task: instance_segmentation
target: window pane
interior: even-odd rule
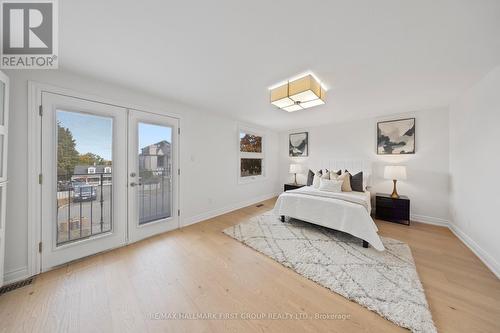
[[[262,159],[241,158],[241,177],[245,177],[262,175]]]
[[[6,186],[5,187],[5,183],[4,183],[0,185],[0,216],[4,216],[2,211],[3,207],[2,203],[4,198]],[[5,222],[3,218],[0,218],[0,229],[1,229],[5,226],[3,225]],[[3,242],[4,240],[5,239],[0,239],[0,242]]]
[[[242,132],[240,132],[240,151],[243,152],[250,152],[261,153],[262,151],[262,137],[260,136],[255,135]]]
[[[80,113],[57,110],[56,114],[57,126],[57,245],[77,240],[110,231],[112,226],[112,173],[103,173],[106,167],[112,168],[112,153],[113,119],[109,117],[103,117]]]
[[[2,133],[0,136],[0,177],[4,177],[3,170],[3,165],[5,156],[4,155],[4,136]]]
[[[0,82],[0,125],[4,126],[4,113],[5,91],[5,84],[2,82]]]
[[[172,156],[171,152],[172,132],[172,127],[140,123],[138,124],[139,148],[138,154],[139,160],[139,184],[138,191],[139,225],[166,218],[171,216],[172,190],[171,176]]]

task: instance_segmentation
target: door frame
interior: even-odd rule
[[[27,250],[28,258],[26,274],[20,275],[15,277],[12,282],[33,276],[41,273],[41,254],[39,251],[39,245],[42,239],[41,234],[42,213],[41,206],[41,187],[39,183],[39,176],[41,172],[41,149],[40,145],[41,135],[41,119],[39,111],[39,107],[41,103],[42,92],[46,92],[110,105],[127,109],[127,114],[130,109],[138,110],[154,114],[167,116],[178,119],[180,129],[182,125],[182,118],[180,114],[163,110],[110,99],[90,94],[82,93],[69,89],[63,88],[49,84],[28,80],[28,142],[27,152],[28,156],[27,175],[27,196],[28,237]],[[179,139],[177,154],[178,168],[181,169],[181,163],[180,154],[182,141],[182,137],[179,133],[178,138]],[[178,201],[179,210],[181,203],[181,178],[179,174],[177,185]],[[179,227],[182,226],[181,219],[182,215],[179,215]],[[126,244],[129,244],[128,238]]]
[[[4,83],[3,109],[4,125],[3,134],[4,136],[2,144],[3,144],[2,151],[3,156],[2,161],[2,177],[2,185],[0,185],[0,191],[2,195],[0,199],[0,266],[0,287],[4,285],[5,279],[5,241],[6,219],[6,203],[7,199],[8,175],[8,158],[9,128],[9,110],[10,104],[9,100],[10,94],[10,81],[8,76],[4,72],[0,71],[0,82]]]

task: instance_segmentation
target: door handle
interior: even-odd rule
[[[134,187],[138,185],[142,185],[139,183],[131,182],[130,185],[132,187]]]

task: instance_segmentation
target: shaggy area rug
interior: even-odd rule
[[[371,248],[363,248],[360,240],[351,235],[292,219],[284,223],[276,216],[269,212],[232,227],[225,229],[224,233],[238,240],[325,287],[375,312],[398,325],[414,332],[437,332],[426,300],[423,288],[418,276],[410,249],[407,244],[397,240],[380,237],[386,249],[383,253]]]

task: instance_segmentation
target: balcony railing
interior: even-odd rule
[[[57,192],[57,246],[112,231],[112,210],[113,206],[112,173],[97,173],[95,174],[82,174],[58,175]],[[138,213],[140,226],[154,221],[170,217],[172,213],[171,208],[171,190],[172,182],[169,170],[157,169],[155,170],[147,170],[140,173],[139,182],[137,189]]]
[[[112,227],[112,175],[109,173],[98,173],[94,174],[84,174],[58,175],[57,210],[57,246],[70,242],[83,239],[111,231]]]
[[[137,194],[139,214],[139,223],[140,225],[166,218],[171,216],[171,178],[169,170],[159,169],[140,173],[139,184]]]

